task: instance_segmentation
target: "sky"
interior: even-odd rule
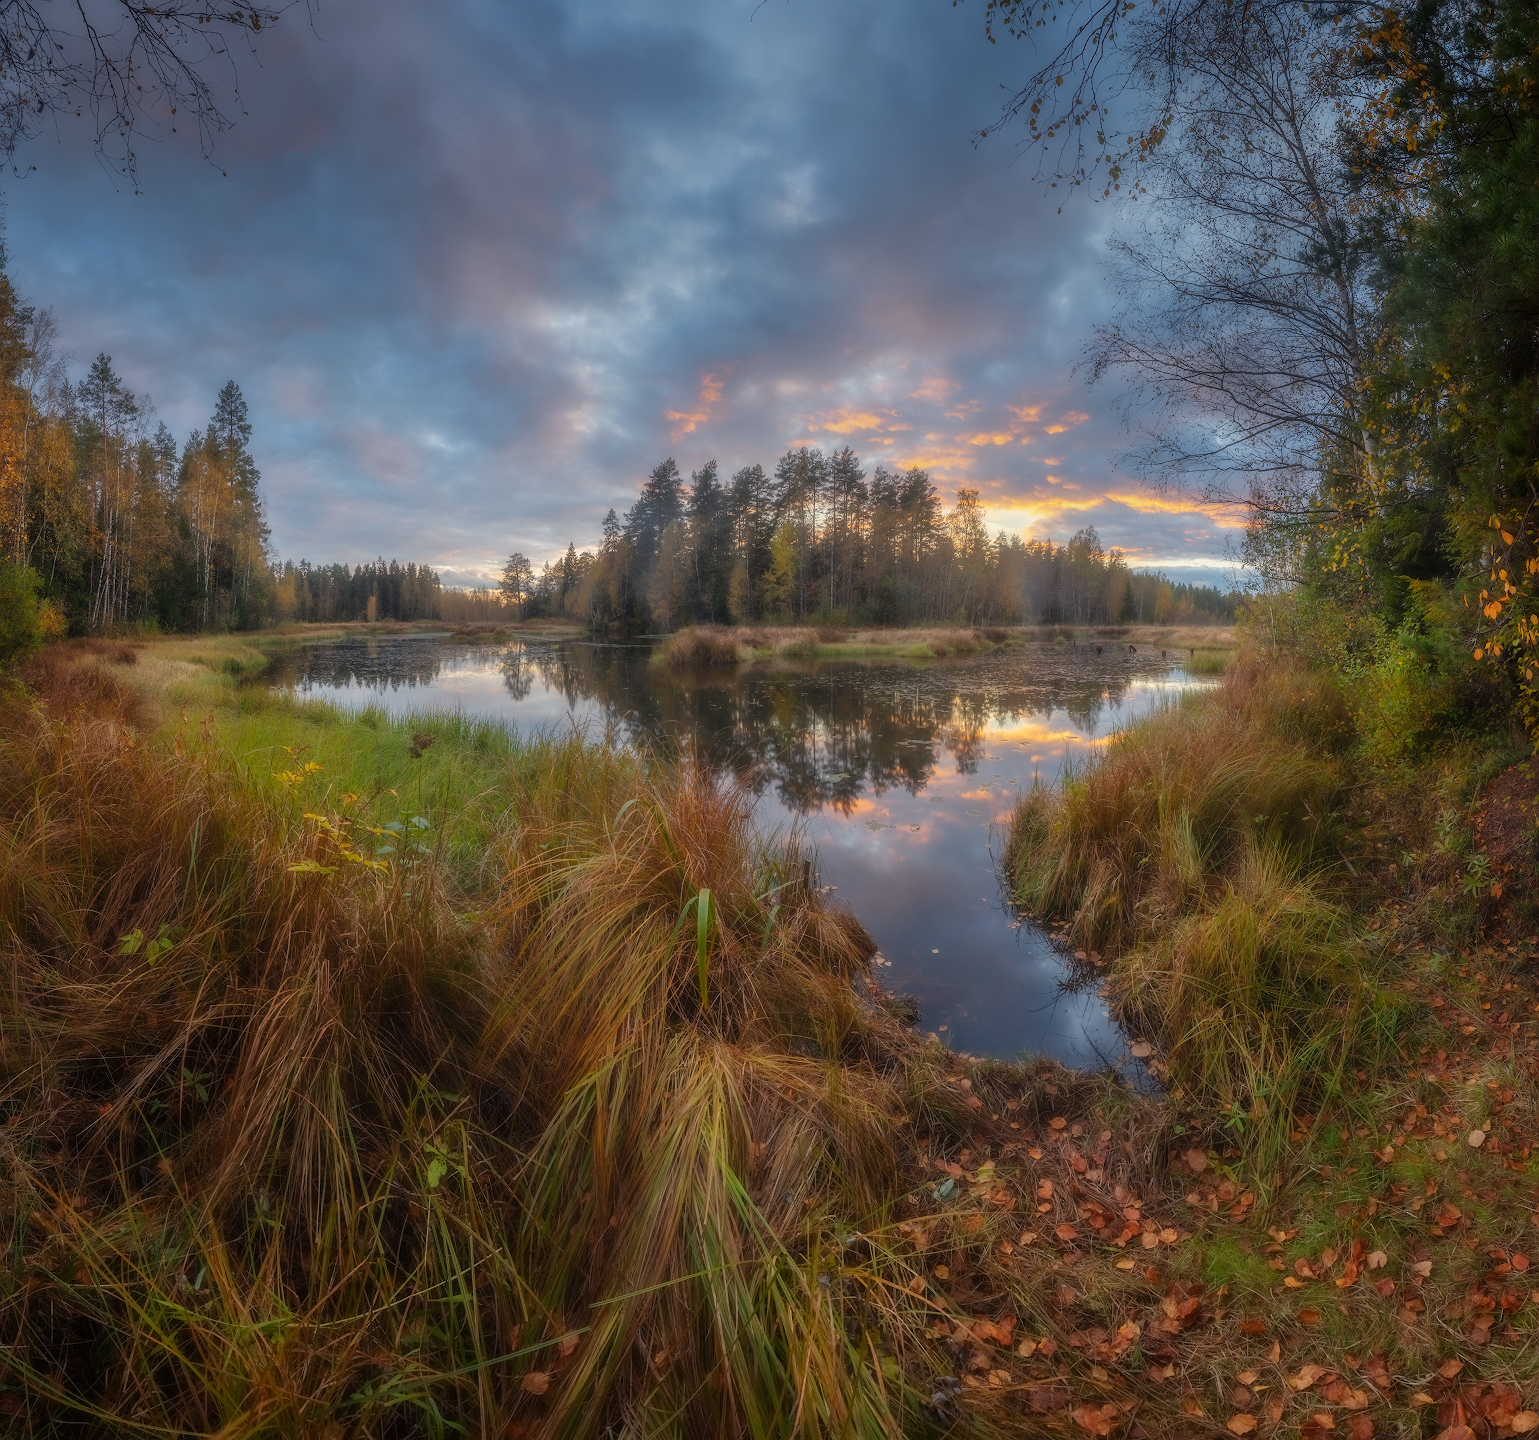
[[[1221,584],[1231,576],[1232,522],[1149,492],[1116,459],[1128,447],[1115,376],[1092,387],[1075,367],[1095,323],[1111,314],[1104,259],[1117,211],[1047,189],[1008,135],[976,141],[1033,57],[1024,43],[987,43],[982,4],[938,0],[673,0],[317,0],[311,24],[292,11],[240,67],[240,100],[209,161],[185,133],[141,140],[139,191],[93,154],[89,132],[62,124],[31,142],[22,158],[35,169],[5,185],[6,233],[17,288],[53,315],[77,373],[100,351],[180,437],[206,422],[221,383],[233,377],[246,395],[275,553],[320,563],[394,557],[431,563],[451,585],[487,583],[514,549],[540,561],[597,542],[605,510],[625,511],[647,471],[669,454],[688,472],[714,457],[726,473],[805,444],[854,448],[868,467],[927,467],[948,504],[962,485],[981,491],[992,527],[1061,542],[1087,524],[1139,566]]]

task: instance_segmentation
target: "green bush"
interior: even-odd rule
[[[40,648],[45,638],[45,608],[38,598],[42,578],[29,567],[6,563],[0,566],[0,669],[7,668],[27,658]]]

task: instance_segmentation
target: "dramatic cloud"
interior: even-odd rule
[[[1087,523],[1138,561],[1217,577],[1230,522],[1146,494],[1110,464],[1121,442],[1110,389],[1090,391],[1070,374],[1087,331],[1106,304],[1099,267],[1111,214],[1078,199],[1059,213],[1006,143],[971,143],[1028,55],[983,41],[980,10],[909,0],[892,4],[674,0],[615,7],[575,0],[517,4],[325,0],[313,30],[286,20],[242,78],[247,111],[208,165],[178,135],[142,149],[143,194],[115,187],[76,133],[35,144],[36,172],[10,187],[8,221],[14,276],[34,300],[52,306],[80,365],[101,349],[181,433],[205,421],[219,383],[233,375],[250,399],[275,544],[285,557],[428,559],[460,583],[489,575],[514,547],[538,557],[595,540],[604,511],[629,505],[640,477],[666,453],[683,465],[770,463],[790,445],[853,446],[869,464],[928,466],[945,492],[976,485],[995,525],[1060,540]]]

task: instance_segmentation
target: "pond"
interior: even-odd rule
[[[1126,1043],[1092,980],[1077,979],[1059,946],[1009,903],[997,867],[1014,801],[1035,779],[1051,782],[1122,726],[1186,688],[1209,683],[1187,675],[1178,655],[1110,641],[1101,644],[1029,644],[972,657],[927,661],[783,662],[680,673],[652,663],[650,644],[520,641],[472,644],[443,635],[344,638],[277,655],[269,683],[347,707],[376,706],[396,715],[446,708],[499,718],[520,729],[577,725],[632,745],[683,741],[739,777],[754,795],[761,826],[799,829],[815,851],[822,882],[853,909],[880,946],[883,983],[918,1002],[921,1029],[963,1052],[1006,1057],[1045,1053],[1075,1068],[1130,1067]]]

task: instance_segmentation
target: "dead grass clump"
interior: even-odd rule
[[[940,656],[951,654],[971,654],[983,648],[980,636],[974,631],[957,629],[930,633],[925,640],[926,647],[933,655]]]
[[[1010,631],[1004,627],[995,626],[975,627],[974,635],[995,645],[1002,644],[1009,638]]]
[[[846,1254],[852,1230],[879,1230],[901,1174],[904,1059],[918,1043],[859,1003],[852,981],[872,952],[863,930],[816,894],[795,848],[760,844],[747,798],[692,765],[656,768],[570,740],[532,743],[511,755],[506,827],[493,838],[477,918],[455,915],[432,864],[375,860],[367,827],[345,812],[291,817],[286,802],[238,789],[212,753],[162,754],[132,743],[115,719],[55,719],[13,700],[0,722],[0,1116],[0,1205],[26,1285],[0,1291],[5,1384],[19,1376],[36,1429],[85,1413],[169,1432],[327,1429],[373,1434],[463,1427],[475,1433],[597,1434],[642,1423],[683,1433],[891,1435],[924,1399],[904,1380],[871,1368],[848,1326],[862,1306],[919,1344],[929,1316],[907,1260]],[[934,1114],[966,1117],[965,1096],[938,1073],[927,1100]]]
[[[684,669],[717,665],[735,665],[742,660],[741,643],[736,631],[713,626],[687,627],[670,637],[662,646],[658,655],[660,662],[671,668]]]
[[[90,714],[97,717],[110,716],[123,726],[141,725],[147,709],[141,696],[104,667],[103,659],[126,665],[138,663],[134,649],[120,642],[88,639],[48,645],[17,668],[17,676],[55,715]]]
[[[841,643],[848,639],[849,633],[847,629],[829,626],[819,626],[813,632],[819,644],[830,645]]]

